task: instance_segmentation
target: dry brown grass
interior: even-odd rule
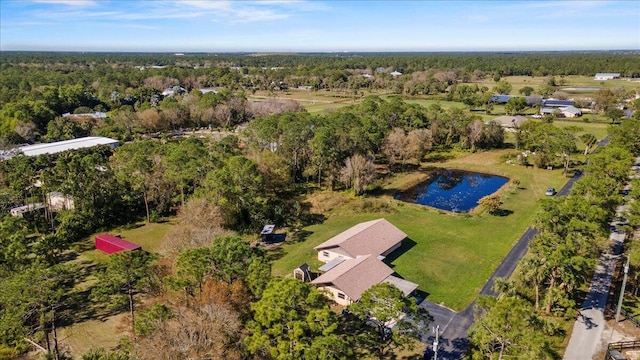
[[[124,322],[128,315],[126,314],[118,314],[102,320],[93,319],[74,324],[73,326],[61,328],[58,335],[60,340],[68,351],[76,358],[93,348],[98,348],[113,349],[119,344],[121,337],[125,335],[124,326]]]
[[[339,192],[320,192],[310,195],[307,199],[311,206],[311,212],[315,214],[323,214],[328,212],[335,208],[336,208],[349,202],[350,198],[344,194]]]
[[[462,163],[470,165],[483,166],[489,167],[499,164],[500,160],[501,153],[505,153],[513,150],[502,149],[500,150],[493,150],[490,152],[479,151],[481,152],[472,153],[468,155],[463,158],[459,158],[449,161],[449,164],[455,164]]]

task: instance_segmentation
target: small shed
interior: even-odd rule
[[[111,254],[122,251],[127,251],[140,250],[141,246],[130,242],[119,237],[106,233],[96,235],[95,239],[95,243],[96,249],[101,251],[107,254]]]
[[[273,242],[275,239],[275,230],[276,226],[272,224],[268,224],[270,225],[265,225],[262,230],[260,235],[263,242]]]
[[[300,280],[304,282],[308,282],[314,279],[313,275],[309,268],[308,264],[305,263],[293,270],[293,275],[295,279]]]

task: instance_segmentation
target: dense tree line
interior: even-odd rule
[[[459,53],[366,53],[324,54],[318,53],[294,54],[210,53],[212,54],[194,53],[179,57],[172,54],[100,53],[64,53],[4,52],[0,58],[2,63],[19,64],[44,64],[51,69],[59,69],[66,65],[78,68],[98,66],[102,64],[113,66],[120,64],[131,66],[149,66],[156,65],[173,66],[177,68],[210,67],[220,64],[237,67],[261,68],[301,68],[311,74],[321,74],[323,69],[359,69],[392,67],[402,72],[413,72],[431,69],[476,69],[492,74],[496,72],[504,76],[515,75],[532,75],[536,76],[557,75],[592,75],[605,69],[615,68],[625,76],[631,77],[640,75],[638,65],[638,54],[634,52],[608,51],[595,51],[593,52],[541,52],[485,53],[481,52]]]
[[[133,134],[188,127],[213,126],[227,127],[282,110],[275,104],[250,104],[245,95],[259,90],[273,92],[304,86],[314,90],[327,90],[343,92],[345,96],[361,96],[364,90],[384,90],[392,93],[410,95],[437,95],[449,100],[461,101],[473,108],[485,106],[490,111],[489,96],[493,93],[509,93],[510,89],[499,77],[514,75],[544,76],[591,75],[604,69],[615,69],[625,76],[640,77],[638,55],[634,53],[527,53],[505,54],[494,53],[410,54],[366,54],[336,55],[318,54],[250,56],[246,54],[194,54],[182,57],[165,54],[72,54],[22,53],[2,53],[0,64],[0,133],[5,143],[60,140],[95,133],[126,139]],[[111,111],[108,119],[75,119],[59,118],[64,113],[79,113],[93,111]],[[495,89],[459,84],[492,76],[497,82]],[[555,92],[556,80],[550,77],[548,86],[533,90],[539,95],[549,96]],[[202,94],[197,89],[216,87],[221,93]],[[165,89],[175,89],[178,96],[161,96]],[[615,106],[610,109],[612,117],[622,118]],[[389,74],[395,69],[405,73],[397,78]],[[285,107],[290,110],[296,104],[290,104]],[[516,113],[520,107],[516,106],[511,108]]]
[[[392,170],[402,170],[407,161],[418,162],[432,149],[449,149],[455,147],[472,151],[501,147],[504,141],[504,130],[494,122],[486,124],[476,117],[456,108],[445,110],[436,104],[427,108],[406,103],[397,98],[386,100],[372,96],[364,99],[360,104],[346,107],[325,116],[312,116],[305,112],[287,113],[254,120],[247,129],[249,142],[255,146],[269,150],[282,157],[289,165],[292,182],[307,180],[334,187],[341,181],[349,186],[353,185],[356,193],[361,193],[366,186],[356,186],[359,175],[366,171],[365,159],[354,161],[356,155],[373,158],[386,162]]]

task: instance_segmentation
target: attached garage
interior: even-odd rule
[[[108,254],[111,254],[116,252],[137,250],[141,249],[141,246],[130,242],[125,240],[121,238],[107,233],[96,235],[95,239],[95,243],[96,249]]]

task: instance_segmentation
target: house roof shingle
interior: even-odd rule
[[[407,237],[407,235],[385,219],[378,219],[358,224],[337,235],[314,248],[317,252],[326,249],[332,249],[332,251],[342,253],[353,258],[359,255],[364,255],[368,254],[379,255],[387,251]]]
[[[339,264],[327,272],[312,281],[311,284],[318,285],[330,285],[345,293],[348,297],[355,301],[358,300],[364,291],[388,278],[394,271],[380,260],[374,255],[364,255],[353,259],[349,259]]]

